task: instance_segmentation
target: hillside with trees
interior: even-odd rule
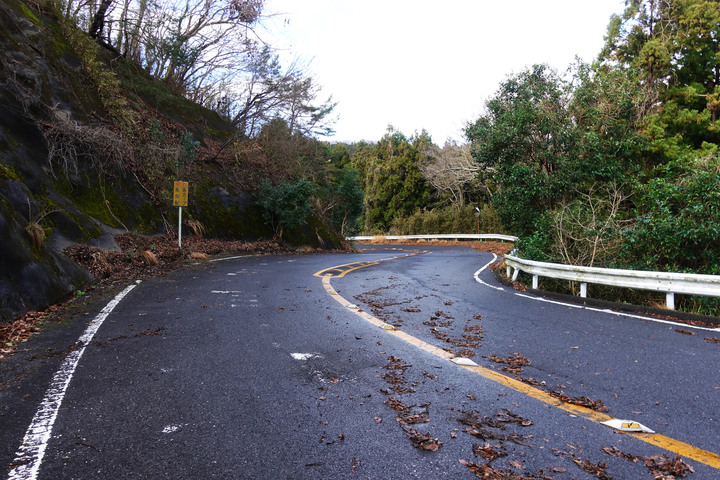
[[[342,236],[354,232],[363,203],[357,173],[333,161],[332,146],[318,140],[331,129],[332,100],[318,101],[318,84],[298,65],[282,65],[273,48],[254,33],[264,9],[262,0],[241,0],[148,2],[144,0],[59,1],[51,0],[6,0],[0,6],[0,236],[4,245],[0,272],[0,319],[5,321],[25,311],[41,309],[87,287],[96,280],[113,275],[130,275],[212,253],[346,248]],[[182,216],[183,249],[177,248],[178,210],[173,204],[173,181],[189,181],[189,203]]]
[[[561,73],[537,64],[507,78],[487,102],[484,113],[466,127],[467,145],[434,146],[425,132],[409,139],[392,130],[375,145],[358,145],[349,162],[360,172],[366,194],[365,231],[406,233],[474,233],[471,203],[482,209],[481,231],[518,234],[520,254],[531,259],[580,265],[713,274],[720,272],[720,2],[704,0],[627,0],[625,11],[610,20],[603,50],[592,64],[577,63]],[[715,300],[685,298],[681,309],[716,312]]]
[[[173,0],[165,3],[140,0],[9,0],[0,5],[3,114],[0,118],[3,152],[0,174],[4,241],[19,253],[4,263],[4,312],[18,312],[61,297],[90,279],[66,260],[62,251],[70,244],[113,245],[112,235],[123,232],[172,236],[178,217],[172,206],[172,180],[191,182],[186,234],[247,241],[267,239],[293,246],[334,247],[353,233],[509,233],[518,235],[521,255],[533,259],[592,266],[720,274],[720,118],[720,3],[707,0],[627,0],[625,11],[611,18],[602,50],[592,64],[575,63],[562,73],[540,63],[508,76],[486,103],[483,113],[465,127],[466,143],[436,143],[424,129],[409,136],[391,127],[375,142],[331,143],[322,139],[332,133],[333,99],[319,98],[320,86],[299,64],[283,65],[277,53],[257,34],[265,6],[262,0]],[[37,275],[34,269],[51,279],[37,301],[17,292]],[[714,301],[689,298],[681,300],[679,308],[717,313]],[[15,280],[19,266],[29,265],[27,279]]]

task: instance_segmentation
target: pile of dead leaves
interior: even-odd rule
[[[276,241],[261,241],[253,242],[227,241],[197,237],[183,238],[182,249],[178,247],[177,236],[169,234],[162,236],[144,236],[133,233],[126,233],[114,237],[121,251],[105,250],[84,245],[73,245],[63,251],[69,258],[90,272],[96,279],[105,284],[112,284],[157,276],[177,268],[190,260],[208,259],[208,255],[238,255],[284,253],[291,253],[290,249]],[[31,335],[40,331],[39,323],[52,313],[63,308],[65,304],[56,304],[40,312],[29,312],[9,323],[0,323],[0,359],[7,357],[14,352],[16,344],[28,340]],[[306,248],[302,253],[309,253]]]
[[[27,341],[32,335],[41,331],[39,323],[52,313],[62,308],[66,304],[58,304],[51,306],[42,312],[31,311],[9,323],[0,323],[0,359],[6,358],[15,351],[15,346],[19,343]]]
[[[109,279],[123,281],[157,275],[176,268],[189,259],[204,259],[207,255],[228,254],[246,254],[287,253],[288,249],[274,241],[247,242],[231,241],[193,237],[184,240],[182,250],[177,246],[177,237],[172,235],[156,236],[143,236],[132,233],[127,233],[114,237],[122,251],[104,250],[84,245],[75,245],[65,249],[65,253],[75,262],[87,269],[96,278],[102,280]]]

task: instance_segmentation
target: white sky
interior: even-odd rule
[[[493,96],[503,79],[536,63],[546,63],[562,73],[577,57],[590,62],[600,52],[610,15],[623,13],[624,0],[434,0],[265,0],[265,13],[277,13],[266,22],[271,45],[283,49],[284,64],[294,57],[309,63],[309,71],[324,88],[319,101],[324,101],[330,94],[337,103],[336,135],[329,141],[379,141],[389,125],[408,136],[427,130],[436,144],[442,145],[448,137],[463,141],[463,127],[482,113],[485,101]]]

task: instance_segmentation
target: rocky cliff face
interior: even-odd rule
[[[156,155],[160,165],[144,178],[124,164],[133,153],[136,162],[143,158],[137,149],[144,139],[136,139],[135,146],[126,145],[112,114],[100,94],[96,79],[89,75],[86,63],[51,13],[39,13],[18,0],[3,0],[0,6],[0,224],[0,321],[5,321],[25,311],[39,309],[56,302],[93,279],[89,273],[72,262],[63,253],[63,248],[79,243],[115,249],[114,235],[128,230],[149,234],[164,233],[167,228],[178,223],[167,194],[171,187],[170,173],[178,171],[166,152]],[[251,195],[231,186],[217,158],[202,163],[195,158],[185,162],[185,170],[195,183],[187,213],[202,221],[207,235],[246,240],[269,238],[273,235],[260,219]],[[230,129],[216,114],[193,105],[184,110],[164,112],[162,102],[148,93],[144,100],[137,96],[134,107],[144,110],[135,118],[158,130],[149,134],[164,135],[159,125],[180,125],[193,135],[192,147],[198,150],[227,139]],[[311,224],[294,235],[298,244],[328,247],[339,245],[340,240],[314,219]],[[153,182],[167,186],[153,188]]]
[[[31,13],[22,3],[4,2],[0,7],[0,119],[0,249],[0,319],[6,319],[23,310],[41,308],[66,296],[77,286],[91,280],[89,274],[65,258],[59,250],[63,237],[78,240],[88,231],[87,240],[100,236],[100,224],[84,214],[54,187],[48,162],[48,148],[40,123],[43,119],[52,120],[50,114],[87,117],[80,107],[82,103],[74,93],[75,88],[83,88],[64,80],[65,74],[47,59],[52,58],[54,63],[64,63],[69,70],[79,67],[79,60],[68,54],[57,55],[52,39],[41,19]],[[33,224],[52,225],[51,243],[37,237],[50,232],[36,230],[36,245],[31,238]]]

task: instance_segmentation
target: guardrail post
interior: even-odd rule
[[[506,266],[506,275],[509,279],[511,275],[511,268],[510,266]]]
[[[539,285],[539,276],[537,275],[533,275],[532,280],[532,288],[537,290]]]
[[[513,282],[516,281],[519,274],[520,270],[519,268],[515,268],[512,276],[512,280]]]
[[[586,298],[587,296],[587,283],[583,282],[580,285],[580,295],[582,298]]]
[[[676,309],[675,308],[675,303],[674,292],[667,292],[666,295],[666,305],[667,309],[672,310]]]

